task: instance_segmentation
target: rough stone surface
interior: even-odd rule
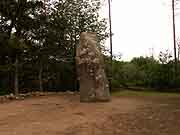
[[[80,43],[76,51],[76,61],[78,74],[79,78],[80,88],[80,99],[82,102],[101,101],[109,101],[110,99],[109,87],[107,78],[106,77],[104,68],[105,68],[103,57],[103,56],[100,50],[97,46],[97,38],[96,33],[84,32],[82,32],[80,38]]]

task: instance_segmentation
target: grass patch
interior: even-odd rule
[[[161,96],[176,97],[180,97],[180,93],[176,93],[164,92],[150,91],[137,91],[123,90],[119,90],[121,91],[112,92],[112,95],[115,96],[144,96],[142,97],[147,96]]]

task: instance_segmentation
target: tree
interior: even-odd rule
[[[179,63],[180,57],[180,38],[177,38],[176,42],[177,46],[178,55],[177,59]]]
[[[68,0],[64,1],[60,1],[55,3],[54,7],[55,7],[49,17],[48,36],[47,45],[50,44],[49,48],[50,47],[54,47],[54,50],[51,54],[52,57],[65,61],[67,59],[74,64],[74,80],[76,80],[76,70],[75,63],[76,47],[78,44],[79,36],[81,32],[87,31],[96,32],[98,36],[99,42],[99,47],[102,47],[103,43],[103,42],[108,36],[106,29],[107,28],[105,19],[99,20],[99,15],[98,11],[100,8],[100,1],[90,1],[76,0],[74,1]]]
[[[167,50],[164,51],[166,52],[160,51],[159,56],[159,61],[163,64],[167,64],[172,60],[172,56],[171,52],[167,49]]]
[[[0,17],[7,21],[3,23],[7,26],[3,28],[7,29],[3,31],[4,35],[8,38],[4,39],[7,43],[8,43],[15,39],[18,42],[11,44],[7,44],[9,45],[8,50],[11,50],[9,56],[9,58],[11,62],[11,64],[14,63],[15,70],[14,75],[14,85],[15,93],[17,96],[19,92],[18,91],[19,87],[18,85],[19,81],[18,80],[19,72],[18,68],[19,62],[19,58],[22,52],[24,52],[24,51],[21,46],[22,44],[26,39],[25,37],[28,31],[34,24],[33,19],[34,21],[33,15],[35,11],[34,10],[40,7],[41,3],[37,1],[17,0],[3,0],[0,2],[0,6],[2,7],[0,10]],[[16,37],[15,38],[13,37],[12,39],[12,35]],[[14,32],[13,30],[14,28]]]
[[[0,3],[1,8],[0,11],[0,31],[0,43],[2,48],[3,48],[0,52],[2,51],[0,59],[2,60],[0,63],[2,65],[6,65],[10,68],[6,68],[5,66],[0,66],[0,70],[8,69],[7,72],[11,74],[8,80],[14,80],[15,89],[15,93],[18,94],[19,87],[26,84],[29,79],[35,79],[39,80],[39,89],[42,90],[43,88],[43,84],[48,81],[54,79],[61,79],[66,75],[70,77],[73,76],[75,80],[75,62],[74,58],[76,50],[76,45],[78,45],[79,36],[82,31],[88,31],[97,32],[99,41],[99,47],[102,47],[105,40],[108,36],[106,29],[107,29],[106,23],[105,19],[100,20],[99,18],[100,0],[94,1],[72,0],[60,1],[55,1],[45,4],[51,4],[46,6],[46,11],[43,7],[44,3],[38,0],[2,0]],[[7,76],[5,71],[3,71],[3,77]],[[20,84],[18,80],[22,80]],[[11,79],[13,75],[14,79]],[[58,75],[55,73],[58,72]]]

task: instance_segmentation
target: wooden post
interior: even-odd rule
[[[174,66],[175,64],[175,69],[174,78],[176,81],[177,67],[177,61],[176,48],[176,31],[175,18],[175,2],[176,1],[172,0],[172,11],[173,25],[173,36],[174,50],[174,58],[175,62]]]
[[[110,54],[111,60],[110,58],[111,63],[110,61],[111,66],[110,75],[109,83],[110,91],[112,90],[112,83],[113,69],[112,70],[113,66],[113,61],[112,56],[113,58],[112,53],[112,26],[111,13],[111,0],[108,0],[109,10],[109,20],[110,34]]]

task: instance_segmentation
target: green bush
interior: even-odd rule
[[[120,88],[121,84],[118,80],[114,80],[114,78],[111,83],[112,83],[112,88]]]
[[[8,90],[3,88],[0,88],[0,96],[8,94]]]

